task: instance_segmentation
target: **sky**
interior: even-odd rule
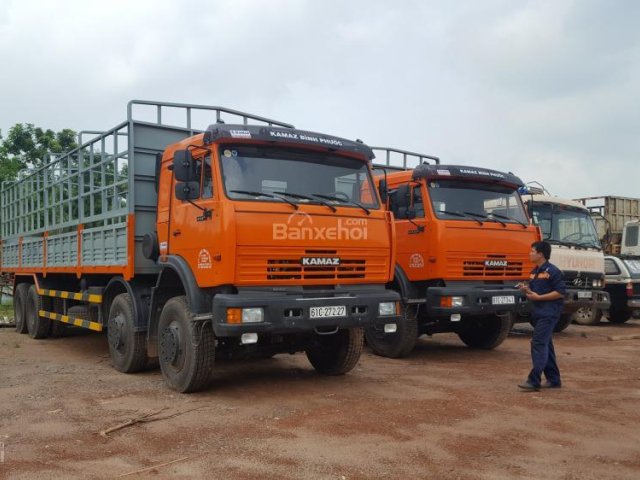
[[[443,164],[459,164],[513,172],[526,182],[539,181],[554,195],[571,198],[608,195],[640,197],[640,0],[563,0],[545,1],[480,0],[438,1],[416,0],[144,0],[76,1],[0,0],[0,130],[5,134],[13,124],[26,122],[50,129],[106,130],[125,120],[127,101],[137,99],[224,106],[293,123],[298,128],[361,140],[370,145],[394,147],[440,157]]]

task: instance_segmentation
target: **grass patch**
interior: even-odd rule
[[[0,305],[0,317],[2,317],[6,316],[12,318],[14,314],[13,307],[12,305]]]

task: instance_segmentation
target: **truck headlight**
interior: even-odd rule
[[[440,306],[447,308],[456,307],[460,307],[464,306],[465,301],[463,296],[445,296],[440,298]]]
[[[242,308],[242,323],[256,323],[263,322],[264,318],[264,313],[263,308]]]
[[[599,288],[603,287],[603,280],[601,279],[593,279],[592,284],[593,288]]]
[[[396,313],[396,303],[394,302],[383,302],[379,303],[379,316],[386,316],[395,315]]]
[[[263,322],[264,318],[264,313],[263,308],[259,307],[255,307],[251,308],[227,308],[227,323],[233,324],[248,323],[256,323]]]

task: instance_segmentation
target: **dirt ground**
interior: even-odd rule
[[[178,395],[165,387],[159,370],[132,375],[120,374],[111,368],[105,336],[93,334],[37,341],[6,328],[0,329],[0,461],[0,478],[112,478],[154,466],[127,478],[349,479],[392,478],[476,479],[640,479],[640,340],[608,341],[608,336],[640,333],[640,319],[623,325],[573,326],[555,338],[564,385],[560,390],[524,393],[515,388],[529,370],[530,327],[520,327],[494,352],[467,349],[453,334],[421,339],[410,359],[394,360],[377,357],[366,351],[355,370],[343,377],[324,377],[315,373],[302,354],[277,356],[271,360],[219,363],[217,381],[207,393]],[[153,420],[128,426],[104,436],[100,432],[146,414]]]

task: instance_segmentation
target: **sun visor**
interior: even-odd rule
[[[463,179],[471,181],[476,181],[492,183],[497,183],[510,186],[517,188],[525,185],[520,178],[512,174],[489,169],[466,166],[452,165],[433,165],[423,164],[416,167],[413,172],[413,180],[428,179]]]

